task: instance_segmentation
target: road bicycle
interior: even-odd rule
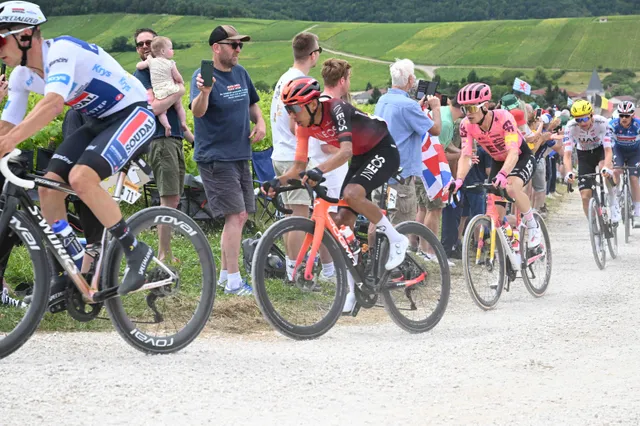
[[[348,208],[347,202],[326,196],[326,187],[319,185],[312,187],[291,179],[289,186],[277,188],[276,193],[303,189],[309,192],[313,207],[312,219],[301,217],[287,217],[270,226],[259,241],[252,262],[252,276],[255,297],[265,319],[278,331],[288,337],[299,340],[318,338],[330,330],[341,316],[348,291],[347,273],[353,275],[356,304],[350,315],[356,316],[361,308],[373,308],[381,295],[384,307],[397,326],[411,333],[421,333],[431,330],[441,319],[447,307],[450,291],[450,272],[444,249],[435,235],[425,226],[417,222],[409,221],[398,224],[396,230],[414,240],[422,239],[432,246],[438,262],[429,261],[408,250],[404,262],[392,271],[385,270],[389,244],[385,234],[378,230],[371,236],[372,244],[359,244],[356,239],[349,243],[329,212],[332,206]],[[270,279],[265,276],[269,254],[274,244],[284,250],[284,241],[293,237],[295,232],[300,237],[301,247],[295,259],[295,268],[292,280]],[[394,205],[397,192],[385,184],[382,191],[381,203]],[[321,267],[323,257],[332,261],[335,268],[334,278],[325,277]],[[278,197],[273,197],[276,208],[285,214],[291,214],[290,210],[285,209]]]
[[[617,166],[613,169],[623,170],[621,186],[620,190],[618,191],[619,203],[621,209],[624,226],[625,243],[629,243],[631,230],[634,226],[634,208],[631,194],[630,179],[630,172],[638,170],[637,166],[632,167],[628,166]]]
[[[542,233],[542,242],[536,247],[528,248],[528,230],[515,206],[515,202],[503,188],[496,188],[490,183],[463,186],[465,190],[487,190],[487,214],[474,216],[467,226],[463,239],[462,256],[463,273],[470,295],[477,306],[484,310],[495,309],[504,288],[510,291],[510,283],[514,281],[520,272],[525,286],[531,295],[537,298],[542,296],[547,292],[552,270],[552,255],[549,235],[546,224],[538,213],[534,211],[534,217]],[[507,217],[501,218],[495,204],[502,198],[512,205],[515,224],[511,224]]]
[[[618,224],[613,222],[611,219],[610,209],[608,205],[608,199],[603,180],[603,175],[599,172],[581,175],[580,174],[579,179],[583,179],[594,178],[591,188],[592,192],[592,196],[589,202],[588,211],[588,219],[590,238],[594,259],[599,269],[603,270],[606,265],[606,248],[604,242],[605,238],[612,259],[616,258],[618,254],[618,235],[617,237]],[[573,192],[572,185],[568,185],[568,191]]]
[[[209,243],[204,233],[193,220],[179,210],[162,207],[152,207],[137,211],[127,222],[131,231],[137,238],[153,247],[157,245],[157,226],[167,226],[170,232],[172,253],[178,257],[161,261],[155,257],[150,265],[142,288],[123,297],[117,297],[118,284],[122,281],[126,264],[120,244],[104,230],[100,246],[87,253],[94,257],[93,269],[82,275],[62,243],[27,194],[27,189],[43,187],[74,194],[69,185],[23,172],[14,173],[9,166],[9,160],[18,156],[21,151],[15,150],[0,160],[0,171],[6,178],[3,209],[0,215],[0,242],[4,237],[19,238],[21,245],[13,248],[3,274],[4,285],[12,292],[19,283],[32,283],[29,304],[24,307],[0,308],[0,358],[7,356],[22,346],[34,333],[46,311],[49,297],[51,276],[54,270],[63,270],[71,282],[65,293],[68,314],[77,321],[86,322],[96,319],[104,304],[114,327],[128,344],[146,353],[172,353],[184,348],[197,337],[206,324],[213,308],[215,293],[215,264]],[[123,199],[131,201],[130,192],[135,185],[126,180],[128,165],[118,176],[113,198],[119,203]],[[141,159],[131,161],[149,174],[148,165]]]

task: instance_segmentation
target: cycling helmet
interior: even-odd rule
[[[286,84],[282,90],[281,99],[285,105],[305,105],[316,99],[320,98],[321,91],[319,83],[315,78],[304,76],[295,78]]]
[[[36,27],[48,21],[38,6],[32,2],[18,1],[9,1],[0,3],[0,29],[10,28],[16,25],[27,25]],[[21,35],[19,40],[15,33],[11,35],[16,41],[18,46],[22,52],[21,66],[25,66],[27,62],[27,52],[32,46],[32,35]],[[29,42],[25,47],[19,42]]]
[[[635,107],[633,103],[629,101],[624,101],[618,105],[617,110],[618,114],[629,114],[633,115],[635,111]]]
[[[486,84],[482,83],[472,83],[465,86],[458,92],[457,97],[457,103],[460,105],[477,104],[491,100],[491,91],[490,87]]]
[[[585,100],[580,99],[574,102],[571,107],[571,115],[575,117],[585,116],[592,113],[593,109],[591,103]]]

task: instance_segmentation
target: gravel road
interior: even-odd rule
[[[371,325],[339,325],[318,341],[295,342],[270,332],[248,336],[214,335],[199,339],[181,353],[170,356],[145,356],[130,348],[115,334],[38,334],[19,351],[0,363],[0,425],[87,423],[112,424],[266,424],[290,425],[309,424],[335,425],[384,424],[640,424],[640,351],[639,336],[640,288],[638,284],[640,233],[637,229],[630,245],[621,246],[619,259],[608,263],[606,271],[598,271],[591,254],[586,225],[576,193],[550,223],[554,260],[552,284],[546,297],[534,301],[518,280],[510,292],[504,294],[496,310],[486,313],[477,309],[458,282],[444,319],[430,334],[408,335],[388,321]]]

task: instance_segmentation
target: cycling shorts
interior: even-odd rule
[[[518,161],[513,169],[508,176],[513,176],[517,177],[523,181],[523,185],[525,185],[530,181],[534,171],[535,163],[535,159],[533,154],[527,144],[523,143],[520,147],[521,152]],[[504,164],[504,162],[493,160],[492,163],[489,181],[492,181],[502,168]]]
[[[347,185],[352,184],[356,184],[365,188],[367,198],[371,201],[371,194],[373,190],[383,185],[398,172],[400,161],[399,153],[392,137],[388,134],[373,148],[369,151],[361,155],[353,156],[340,192],[341,197]]]
[[[76,165],[86,165],[95,171],[102,180],[118,172],[132,159],[144,152],[155,133],[155,115],[147,108],[146,102],[133,104],[120,111],[102,119],[87,117],[86,123],[69,135],[55,151],[48,166],[47,171],[58,175],[68,182],[71,169]]]
[[[604,148],[600,146],[592,150],[577,150],[578,164],[578,184],[579,190],[591,189],[592,186],[595,185],[595,177],[582,178],[582,175],[594,173],[596,172],[596,168],[600,162],[604,160]]]
[[[621,145],[613,145],[613,160],[614,166],[618,166],[618,167],[626,165],[632,167],[639,163],[640,163],[640,148],[635,147],[627,148]],[[640,171],[637,169],[629,170],[631,176],[640,176]]]

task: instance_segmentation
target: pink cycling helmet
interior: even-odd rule
[[[490,87],[486,84],[482,83],[472,83],[467,85],[460,89],[457,95],[457,103],[460,105],[474,104],[478,104],[484,102],[491,101],[491,91]]]

